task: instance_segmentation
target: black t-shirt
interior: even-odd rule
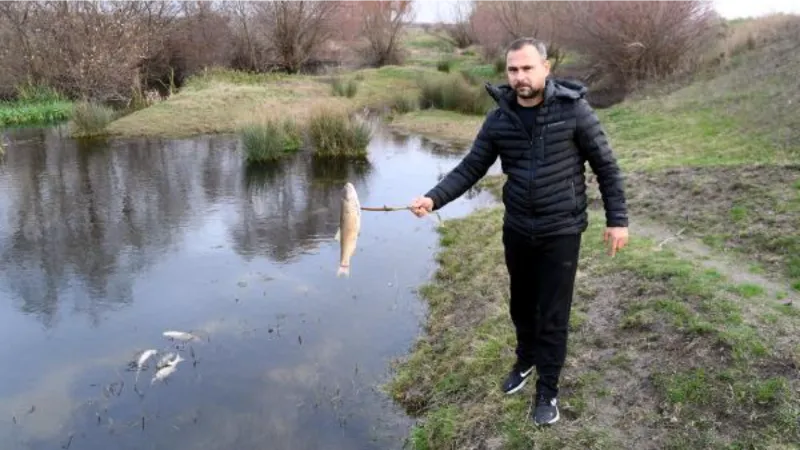
[[[527,130],[531,134],[533,134],[534,118],[539,107],[539,105],[528,107],[523,106],[519,105],[517,101],[514,101],[512,106],[514,110],[519,116]]]

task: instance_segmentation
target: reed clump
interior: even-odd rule
[[[329,110],[321,110],[311,115],[308,124],[308,134],[314,149],[315,156],[330,157],[367,157],[367,147],[371,137],[371,133],[367,124],[350,117],[347,113]]]
[[[108,134],[107,127],[117,116],[116,112],[112,108],[95,102],[87,101],[80,101],[74,105],[72,112],[72,126],[73,124],[72,136],[83,138],[102,136]]]
[[[242,128],[240,132],[248,165],[275,161],[283,157],[294,153],[299,150],[302,144],[302,132],[294,119],[287,118],[282,121],[271,119],[264,122],[251,124]]]

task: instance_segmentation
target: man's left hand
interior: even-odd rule
[[[608,244],[609,247],[608,254],[613,257],[617,251],[622,249],[628,242],[628,227],[609,227],[605,230],[603,238],[604,242]]]

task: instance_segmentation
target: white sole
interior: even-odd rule
[[[557,409],[556,416],[548,422],[536,424],[540,426],[549,425],[556,423],[560,418],[560,411],[558,410]]]
[[[517,392],[524,387],[527,382],[527,378],[525,378],[519,385],[511,390],[506,392],[506,395],[510,395],[515,393]]]

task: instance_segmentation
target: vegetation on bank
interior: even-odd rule
[[[317,112],[309,119],[308,130],[309,136],[314,149],[314,155],[318,157],[349,157],[362,158],[367,156],[367,149],[371,136],[371,132],[367,124],[351,118],[345,113],[322,110]]]
[[[302,143],[302,136],[301,131],[293,119],[287,118],[282,121],[271,120],[258,124],[252,124],[245,127],[240,132],[245,153],[245,159],[248,164],[257,164],[275,161],[286,155],[292,154],[298,150]]]
[[[38,85],[31,83],[26,83],[16,87],[16,100],[9,102],[0,102],[0,127],[6,127],[28,125],[46,125],[66,120],[70,118],[72,111],[72,102],[55,90],[46,86]]]
[[[71,136],[78,138],[89,138],[103,136],[107,134],[107,126],[116,118],[117,114],[112,108],[101,104],[86,101],[82,101],[75,104],[73,108],[72,119],[72,127]]]

